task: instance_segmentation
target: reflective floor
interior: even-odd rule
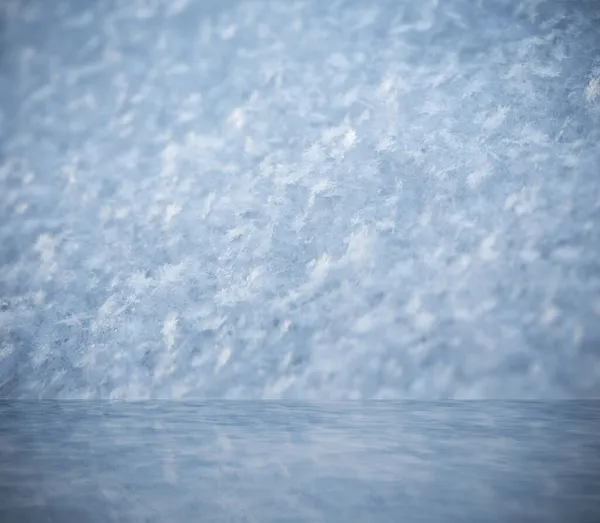
[[[248,402],[211,402],[200,404],[177,402],[115,403],[69,402],[0,403],[0,519],[5,523],[46,522],[54,523],[199,521],[238,522],[425,522],[429,523],[488,522],[598,522],[600,500],[599,403],[509,403],[487,402],[447,403],[373,403],[313,405],[304,403]]]

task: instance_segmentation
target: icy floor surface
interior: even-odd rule
[[[491,402],[442,403],[322,405],[280,404],[273,402],[217,402],[195,405],[180,401],[115,404],[104,402],[63,402],[50,404],[37,402],[0,403],[2,467],[0,471],[0,520],[7,523],[152,523],[156,522],[261,523],[537,523],[597,523],[600,503],[599,405],[578,403],[502,404]]]
[[[28,398],[179,398],[186,397],[331,399],[417,397],[582,397],[600,395],[600,8],[595,1],[467,1],[207,2],[188,0],[85,1],[3,0],[0,11],[0,396]]]

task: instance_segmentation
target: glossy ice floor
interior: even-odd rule
[[[0,403],[0,520],[7,523],[147,523],[152,522],[317,523],[502,523],[509,522],[561,523],[565,521],[595,523],[600,515],[600,404],[596,403],[502,403],[486,402],[448,403],[379,403],[313,405],[266,402],[212,402],[201,404],[156,401],[147,403],[56,402]]]

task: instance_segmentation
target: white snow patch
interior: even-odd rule
[[[218,372],[227,364],[230,359],[232,352],[230,348],[228,347],[224,347],[221,351],[218,357],[215,368],[215,372]]]
[[[589,81],[586,87],[585,92],[585,97],[588,102],[592,102],[596,100],[600,95],[600,77],[592,77]]]
[[[548,305],[543,311],[541,315],[540,320],[542,324],[547,325],[551,324],[556,321],[560,314],[560,310],[553,305]]]
[[[14,213],[18,215],[21,215],[25,213],[29,207],[27,203],[18,203],[14,208]]]
[[[37,240],[34,246],[34,249],[40,256],[41,261],[45,263],[51,262],[54,259],[57,242],[56,238],[48,234],[44,233],[44,234],[39,235]]]
[[[162,332],[164,342],[167,347],[168,351],[172,350],[174,346],[177,333],[178,321],[178,314],[175,312],[169,312],[165,318],[163,323]]]
[[[479,255],[482,260],[487,261],[491,261],[495,260],[498,256],[498,251],[494,249],[497,239],[495,234],[491,234],[481,242],[479,250]]]
[[[233,110],[230,114],[228,118],[228,123],[238,130],[241,130],[245,123],[245,114],[243,109],[238,107]]]
[[[182,210],[182,206],[176,203],[173,203],[168,205],[165,211],[164,221],[166,226],[169,226],[174,217],[178,215]]]
[[[347,260],[353,263],[359,263],[365,260],[368,255],[369,249],[372,244],[372,238],[367,228],[364,227],[354,232],[344,240],[347,246],[346,256]]]
[[[324,253],[321,257],[312,261],[309,266],[311,273],[311,279],[315,282],[320,282],[324,280],[328,274],[331,266],[331,257],[328,253]]]
[[[420,310],[414,317],[414,324],[416,328],[420,331],[429,331],[433,326],[435,324],[436,318],[433,314],[425,310]]]
[[[208,194],[205,199],[204,202],[202,213],[202,218],[205,219],[207,218],[212,209],[212,207],[216,198],[216,193],[213,191]]]
[[[492,112],[485,118],[482,124],[484,130],[488,131],[492,131],[500,127],[504,122],[506,118],[509,111],[509,107],[500,105]]]
[[[169,17],[175,16],[181,13],[188,8],[190,4],[190,0],[171,0],[167,3],[166,14]]]
[[[220,35],[222,39],[226,41],[231,39],[236,35],[237,31],[237,26],[233,24],[232,24],[221,30]]]

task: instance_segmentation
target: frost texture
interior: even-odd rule
[[[4,397],[116,398],[174,398],[189,397],[326,399],[418,397],[582,397],[600,394],[600,56],[599,9],[595,1],[324,2],[248,2],[212,4],[200,1],[56,2],[2,1],[2,45],[0,85],[0,395]]]

